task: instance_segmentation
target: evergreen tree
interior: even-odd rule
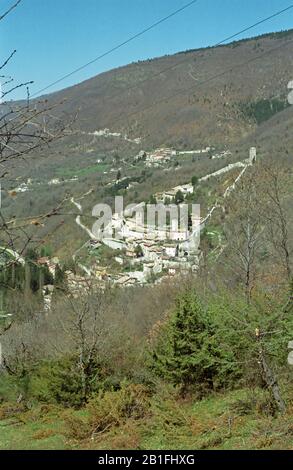
[[[25,254],[25,259],[29,261],[35,261],[37,260],[39,256],[36,250],[32,248],[28,248]]]
[[[139,258],[144,256],[143,250],[141,246],[142,245],[137,244],[139,245],[136,245],[135,250],[136,257]]]
[[[194,188],[198,183],[198,177],[194,175],[193,177],[192,175],[191,183]]]
[[[208,313],[203,307],[199,301],[194,291],[187,291],[178,297],[175,310],[169,320],[164,327],[153,352],[153,366],[157,373],[166,378],[176,385],[181,385],[183,392],[191,386],[204,385],[210,388],[217,386],[221,355],[220,348],[218,347],[215,332],[215,327],[212,323]]]
[[[66,277],[65,272],[57,263],[56,267],[55,272],[54,284],[55,286],[64,290],[67,286],[66,281]]]
[[[180,204],[184,202],[184,196],[181,190],[178,190],[175,196],[175,204]]]
[[[40,252],[40,256],[43,257],[51,257],[53,253],[52,247],[47,245],[43,246],[42,245]]]

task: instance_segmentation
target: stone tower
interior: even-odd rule
[[[251,164],[255,163],[256,161],[257,156],[256,147],[251,147],[249,151],[249,159]]]

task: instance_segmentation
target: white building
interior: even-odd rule
[[[178,248],[177,245],[165,245],[165,252],[167,256],[172,257],[176,257],[177,252]]]

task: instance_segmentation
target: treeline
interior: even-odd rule
[[[286,109],[289,105],[287,97],[282,98],[274,97],[270,99],[261,99],[257,101],[251,102],[241,103],[239,107],[244,117],[254,121],[258,124],[260,124],[268,120],[278,113]]]
[[[1,308],[2,312],[10,313],[9,310],[10,297],[15,295],[16,292],[19,295],[24,294],[31,296],[35,296],[42,300],[43,290],[45,286],[50,285],[66,286],[66,276],[65,274],[66,266],[62,267],[57,265],[55,269],[55,274],[51,271],[46,263],[41,264],[38,260],[42,257],[46,257],[51,254],[51,250],[47,247],[43,247],[40,251],[30,248],[26,252],[24,256],[24,263],[21,263],[16,260],[11,259],[2,264],[0,268],[0,286]]]

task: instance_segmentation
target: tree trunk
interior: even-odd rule
[[[281,413],[285,413],[286,409],[285,403],[281,395],[280,390],[277,379],[275,375],[266,358],[264,350],[261,345],[259,353],[260,359],[260,363],[264,380],[267,386],[271,391],[275,402],[278,408]]]
[[[81,383],[82,397],[82,401],[84,402],[86,401],[87,393],[87,383],[85,369],[84,355],[84,351],[83,347],[80,348],[79,357],[79,362],[78,366],[80,370]]]

